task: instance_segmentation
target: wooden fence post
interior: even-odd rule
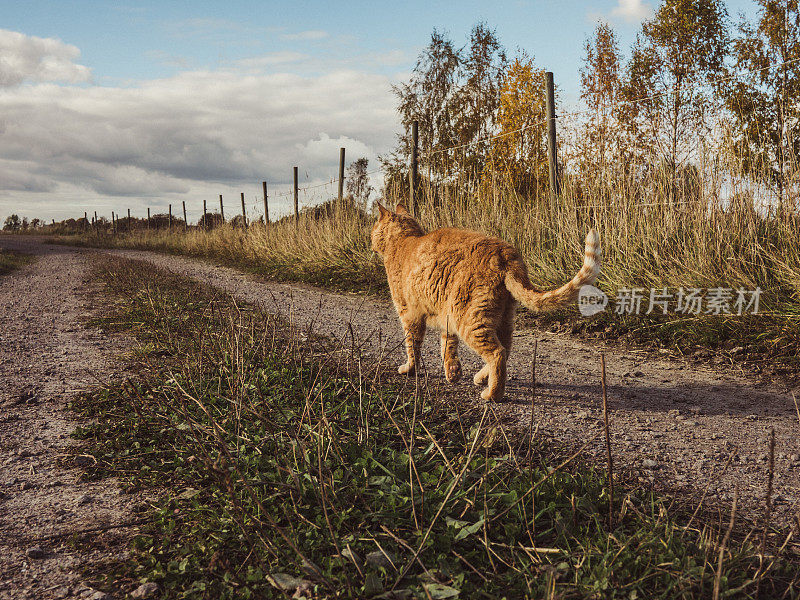
[[[267,195],[267,182],[265,181],[260,182],[264,187],[264,228],[269,224],[269,201]]]
[[[203,227],[206,231],[208,228],[207,208],[207,204],[205,198],[203,201]]]
[[[169,215],[168,224],[169,230],[171,233],[172,229],[172,204],[169,204]]]
[[[339,203],[341,204],[343,199],[344,185],[345,154],[345,148],[340,148],[339,167],[338,197]]]
[[[188,231],[188,222],[186,208],[185,201],[182,201],[183,210],[184,222],[184,231]]]
[[[298,168],[296,165],[293,169],[294,206],[295,218],[295,222],[298,223],[299,221],[299,215],[298,192]]]
[[[94,216],[93,225],[96,229],[98,221],[97,215],[97,213],[95,210],[94,212]]]
[[[150,207],[148,207],[147,210],[147,229],[149,230],[151,227],[151,216]]]
[[[116,226],[115,215],[114,211],[111,212],[112,222],[112,233],[116,233]]]
[[[551,199],[556,200],[560,194],[560,183],[558,178],[557,163],[556,126],[553,72],[548,71],[545,75],[546,79],[546,109],[548,129],[547,136],[547,141],[549,172],[549,180],[551,192]]]
[[[418,146],[419,142],[418,131],[418,120],[412,122],[412,140],[411,157],[410,180],[410,209],[413,215],[417,217],[417,205],[419,200],[418,195]]]
[[[220,208],[221,218],[223,225],[225,222],[224,212],[223,201],[223,197],[221,193],[219,196],[220,204]]]
[[[131,212],[129,207],[127,210],[127,230],[130,231],[131,231]]]
[[[87,229],[89,224],[88,219],[88,215],[86,211],[84,213],[84,231]]]
[[[248,226],[245,204],[245,196],[244,192],[241,192],[241,198],[242,214],[244,226],[246,229]]]

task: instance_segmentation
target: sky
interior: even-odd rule
[[[600,19],[613,25],[625,55],[643,23],[658,6],[658,0],[520,0],[490,3],[474,1],[342,2],[147,1],[135,2],[0,0],[0,217],[13,213],[48,220],[82,216],[84,211],[110,217],[111,211],[139,216],[178,208],[185,201],[190,222],[200,217],[204,198],[212,208],[222,193],[228,215],[240,210],[240,193],[244,192],[250,216],[261,215],[261,180],[269,181],[271,217],[290,213],[292,166],[299,166],[301,187],[330,183],[337,173],[339,148],[345,146],[348,163],[362,156],[376,169],[378,156],[392,150],[400,127],[392,86],[407,80],[433,29],[446,32],[458,47],[466,43],[470,29],[480,21],[494,29],[511,56],[523,48],[540,66],[552,71],[565,106],[577,105],[583,45]],[[752,0],[727,0],[731,20],[756,12]],[[319,202],[336,188],[334,184],[301,193],[301,206]]]

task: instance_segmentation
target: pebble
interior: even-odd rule
[[[377,550],[379,551],[373,551],[366,555],[366,563],[372,566],[388,568],[391,567],[394,560],[393,556],[389,553],[384,554],[384,552]]]
[[[651,459],[644,459],[642,462],[642,466],[646,469],[654,469],[658,467],[658,463],[655,461]]]
[[[43,559],[46,555],[45,551],[39,546],[32,546],[26,550],[26,554],[29,558],[36,559]]]
[[[142,584],[138,587],[131,593],[130,597],[137,600],[141,600],[154,597],[159,591],[159,585],[153,582],[149,582]]]
[[[92,595],[90,596],[90,600],[112,600],[112,596],[109,594],[101,591],[97,591]]]
[[[87,494],[82,494],[84,495],[79,496],[76,501],[76,504],[81,505],[90,503],[92,501],[92,497]]]

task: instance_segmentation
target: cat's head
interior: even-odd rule
[[[394,212],[378,203],[380,215],[371,232],[372,249],[381,255],[385,253],[388,244],[392,241],[404,237],[424,235],[424,231],[418,223],[411,215],[403,204],[398,204]]]

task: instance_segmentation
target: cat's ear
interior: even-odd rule
[[[396,208],[395,212],[399,215],[408,215],[410,214],[406,208],[402,203],[399,203]]]
[[[390,212],[389,210],[385,208],[382,204],[378,203],[377,204],[380,214],[380,218],[383,218],[387,216]]]

